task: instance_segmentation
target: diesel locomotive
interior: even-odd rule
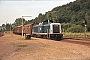
[[[53,23],[53,21],[51,20],[47,20],[43,21],[43,22],[38,24],[38,25],[33,26],[33,29],[32,34],[34,37],[38,37],[52,39],[59,40],[63,39],[63,34],[61,32],[61,24],[59,23]]]

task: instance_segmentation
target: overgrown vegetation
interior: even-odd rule
[[[26,47],[28,45],[26,44],[18,44],[19,47]]]
[[[85,37],[85,33],[84,32],[82,33],[78,33],[66,32],[64,33],[63,31],[63,35],[66,36],[72,36],[76,37],[74,36],[79,37]],[[90,32],[87,32],[86,35],[87,38],[90,38]]]
[[[60,6],[54,8],[50,11],[49,11],[44,14],[41,13],[37,16],[39,17],[37,17],[30,22],[34,23],[38,23],[43,21],[44,20],[48,20],[46,19],[53,20],[55,22],[61,23],[63,26],[62,28],[66,31],[71,32],[77,32],[75,33],[79,32],[83,32],[84,27],[84,23],[87,24],[87,31],[90,31],[90,0],[76,0],[76,1],[68,3],[68,4]]]

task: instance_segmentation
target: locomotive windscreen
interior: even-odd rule
[[[60,29],[59,25],[53,25],[53,33],[60,33]]]

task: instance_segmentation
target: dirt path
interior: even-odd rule
[[[71,43],[62,41],[57,41],[44,39],[38,38],[32,38],[32,40],[21,40],[21,36],[17,35],[12,35],[6,34],[2,37],[0,37],[0,60],[90,60],[90,46],[89,46],[78,44]]]

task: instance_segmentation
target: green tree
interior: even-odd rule
[[[10,24],[8,22],[6,25],[6,31],[10,31]]]
[[[51,20],[52,17],[50,16],[52,15],[50,11],[48,11],[48,13],[46,15],[47,19],[50,20]]]
[[[79,11],[80,9],[80,4],[76,3],[74,3],[70,6],[70,10],[74,11],[75,12]]]
[[[85,19],[87,27],[87,30],[90,31],[90,18],[87,12],[85,15]]]
[[[0,26],[0,32],[2,32],[2,26]]]
[[[22,25],[22,18],[17,18],[15,21],[16,26],[18,26]],[[23,24],[25,24],[25,19],[23,17]]]
[[[82,26],[80,25],[74,25],[70,28],[68,28],[68,31],[74,33],[80,33],[84,31]]]
[[[2,24],[2,31],[4,32],[6,29],[6,25],[4,24]]]
[[[38,21],[41,22],[43,21],[43,17],[42,13],[39,13],[38,17]]]
[[[11,27],[14,27],[22,25],[22,18],[17,18],[13,24],[12,23],[13,26]],[[23,24],[26,24],[26,21],[23,17]]]

